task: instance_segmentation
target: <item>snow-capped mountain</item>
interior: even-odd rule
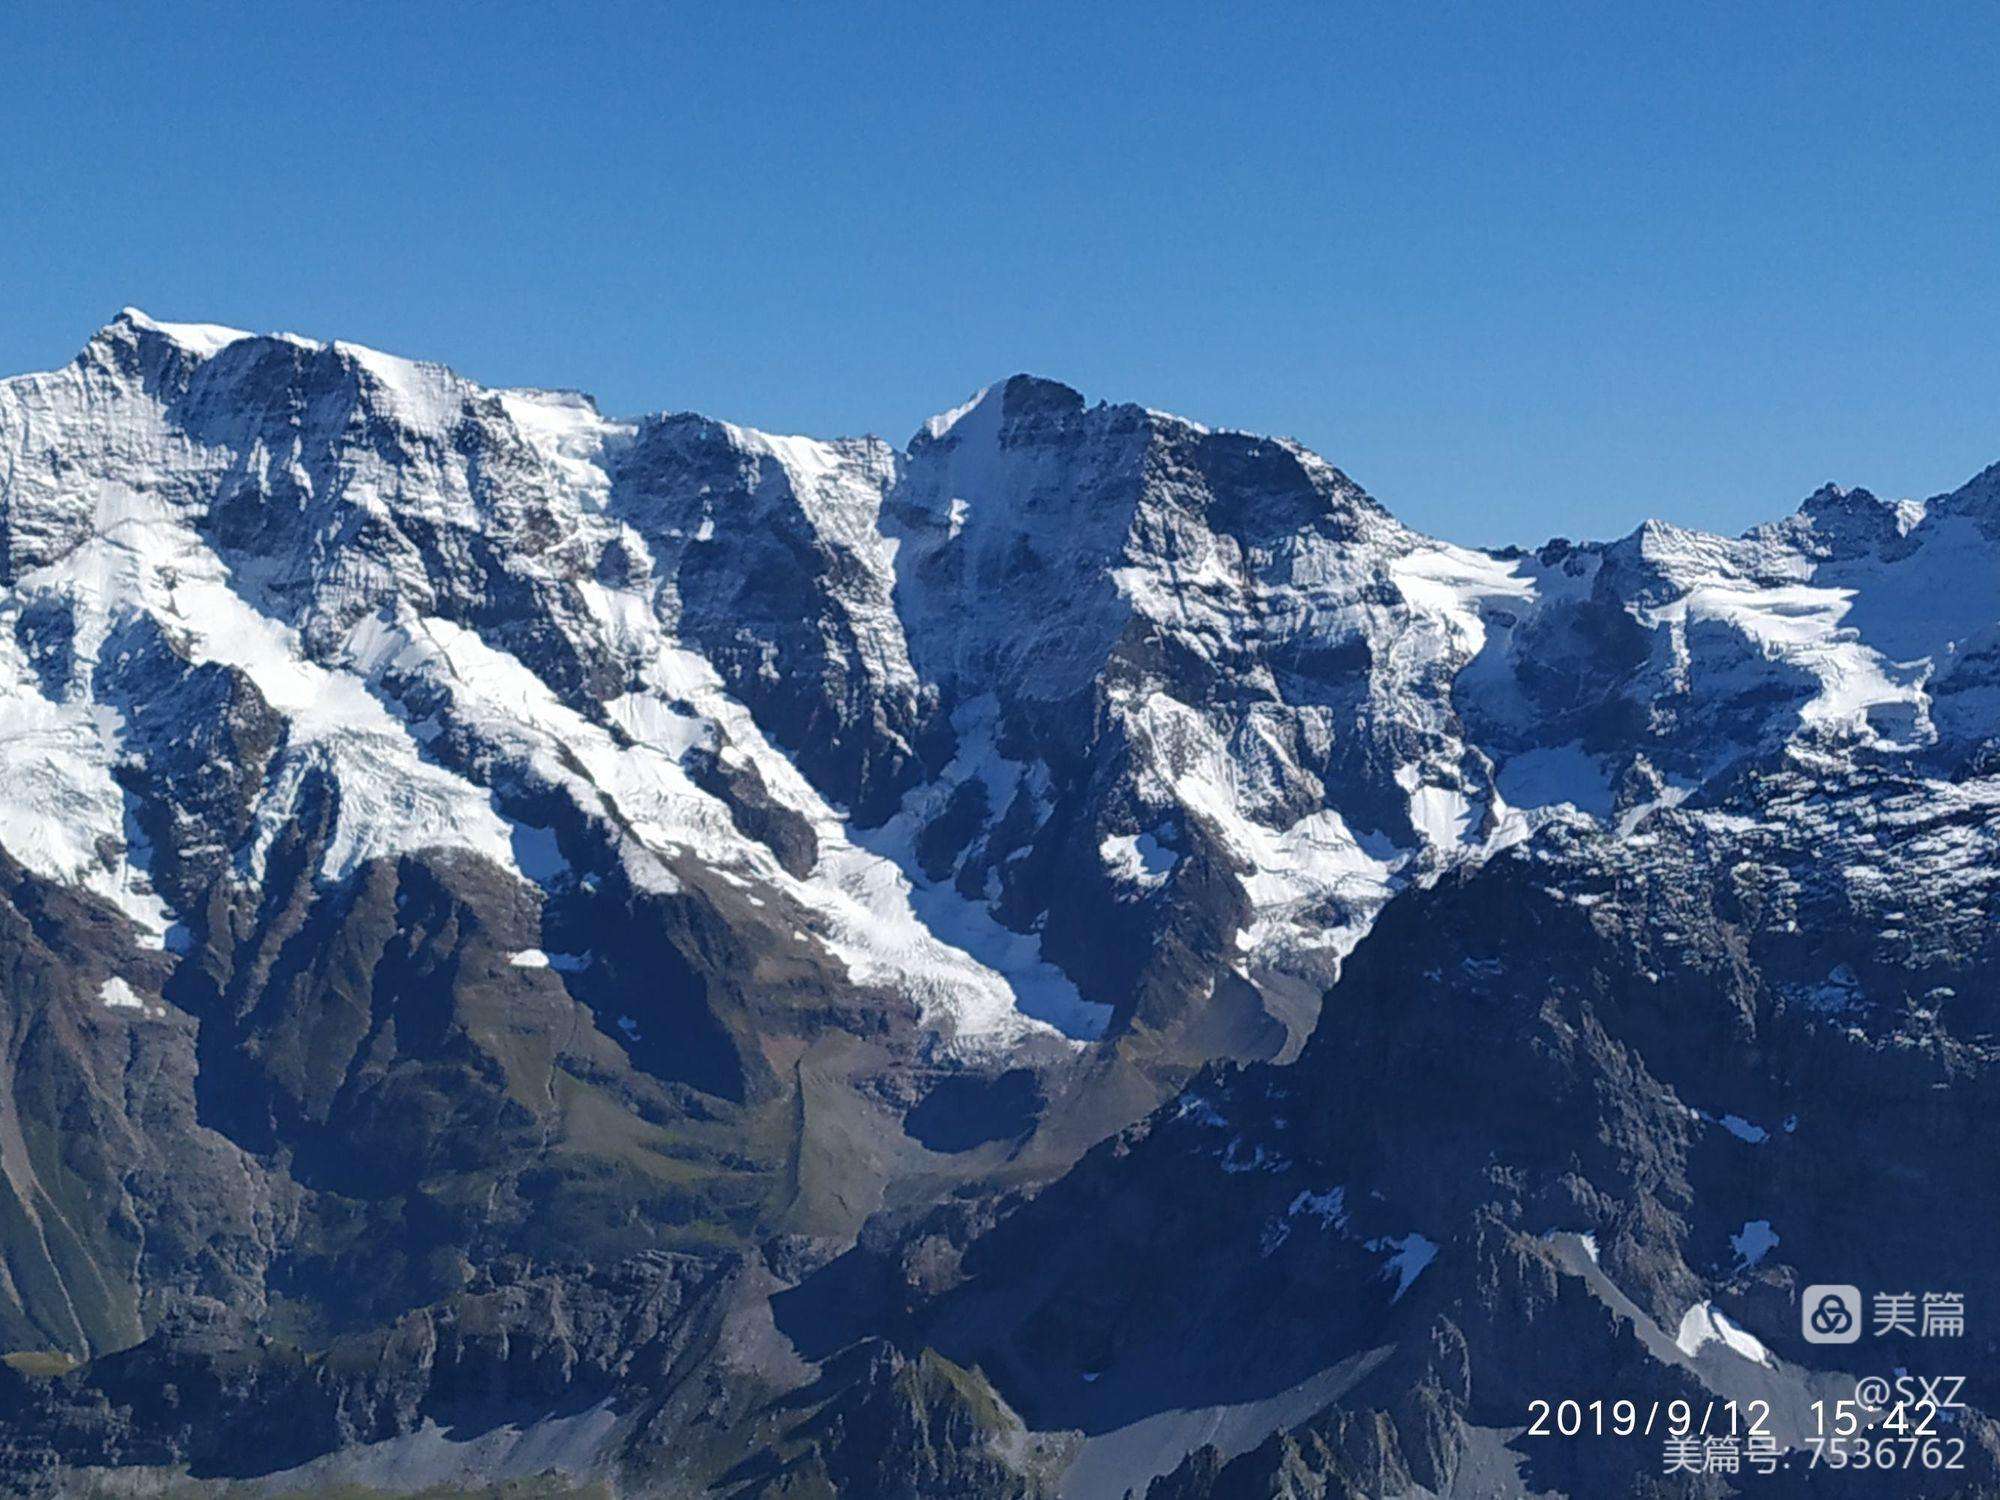
[[[1519,1099],[1404,1151],[1406,1174],[1487,1172],[1466,1146],[1524,1132],[1523,1187],[1364,1206],[1359,1138],[1409,1096],[1498,1077],[1459,1051],[1542,1056],[1541,1012],[1478,1009],[1494,989],[1652,983],[1685,958],[1707,984],[1726,968],[1707,931],[1668,941],[1658,891],[1681,881],[1742,932],[1740,1015],[1795,1046],[1840,1023],[1884,1057],[1908,1028],[1856,1020],[1988,982],[2000,763],[2000,467],[1924,503],[1825,487],[1790,517],[1732,540],[1652,522],[1619,541],[1480,552],[1417,535],[1317,454],[1016,375],[927,423],[907,444],[772,436],[690,414],[614,421],[576,393],[486,389],[442,369],[342,343],[154,321],[128,310],[60,371],[0,381],[0,953],[13,975],[0,1106],[0,1340],[11,1350],[175,1360],[279,1330],[304,1347],[488,1314],[524,1332],[551,1297],[591,1327],[538,1348],[522,1400],[553,1410],[596,1381],[650,1389],[705,1317],[733,1331],[706,1354],[735,1441],[772,1392],[831,1381],[823,1462],[855,1494],[907,1459],[906,1390],[948,1413],[967,1493],[1030,1493],[1082,1460],[1057,1437],[1151,1398],[1110,1368],[1151,1312],[1077,1305],[1134,1254],[1110,1198],[1177,1225],[1241,1197],[1229,1236],[1161,1241],[1150,1289],[1208,1263],[1214,1298],[1262,1296],[1316,1230],[1333,1283],[1382,1260],[1415,1307],[1458,1266],[1484,1288],[1541,1233],[1589,1233],[1649,1318],[1730,1295],[1706,1260],[1714,1210],[1659,1203],[1654,1166],[1692,1193],[1678,1105],[1747,1120],[1809,1087],[1736,1076],[1697,1101],[1700,1064],[1615,1007],[1615,1042],[1559,1069],[1558,1093],[1625,1088],[1618,1047],[1647,1058],[1637,1155],[1565,1183],[1571,1221],[1533,1226],[1573,1135],[1615,1128],[1583,1107],[1522,1127]],[[275,1366],[167,1427],[110,1374],[81,1412],[42,1397],[23,1465],[186,1462],[212,1425],[326,1399],[342,1414],[270,1461],[407,1438],[452,1399],[433,1327],[422,1372],[369,1396]],[[857,1257],[901,1287],[866,1333],[922,1325],[934,1348],[825,1349],[769,1310]],[[1468,911],[1530,910],[1569,948],[1480,947]],[[1404,1433],[1401,1479],[1433,1488],[1466,1446]],[[1973,1007],[1927,1001],[1959,1067],[1978,1073]],[[1030,1204],[1011,1197],[1163,1105]],[[1059,1211],[1102,1226],[1044,1258]],[[1106,1380],[1095,1407],[1050,1394],[1058,1379]],[[1090,1323],[1096,1344],[1050,1343],[1050,1318]],[[471,1343],[450,1355],[465,1382],[496,1379]],[[1302,1156],[1291,1087],[1325,1125]],[[1117,1488],[1169,1474],[1118,1452]],[[1828,934],[1861,920],[1882,940],[1847,951]],[[1267,1409],[1271,1432],[1336,1399]],[[671,1398],[644,1430],[687,1437]],[[1339,1336],[1386,1326],[1365,1298]],[[1217,1061],[1265,1066],[1180,1088]],[[1000,1267],[965,1293],[960,1265]]]
[[[1143,932],[1213,870],[1239,911],[1206,911],[1205,949],[1260,992],[1328,981],[1387,893],[1414,875],[1524,833],[1534,810],[1565,800],[1600,815],[1684,793],[1748,750],[1806,735],[1917,747],[1980,737],[1994,724],[1999,584],[1992,477],[1926,506],[1825,489],[1793,519],[1732,542],[1654,524],[1616,544],[1495,557],[1419,538],[1310,452],[1015,378],[927,425],[903,454],[879,442],[776,438],[697,418],[610,422],[573,394],[484,390],[445,371],[351,346],[155,322],[128,311],[64,371],[7,382],[0,405],[9,469],[0,552],[11,614],[0,838],[30,869],[110,898],[160,941],[187,918],[189,845],[249,883],[307,787],[322,779],[340,803],[323,879],[392,853],[451,847],[540,884],[588,822],[636,882],[669,883],[678,858],[777,890],[806,909],[850,972],[907,992],[949,1043],[1005,1045],[1047,1027],[1094,1037],[1144,982],[1079,954],[1100,920]],[[169,727],[124,678],[151,646],[268,713],[277,743],[237,827],[148,831],[146,796],[118,780]],[[537,798],[564,804],[561,831],[519,810]]]

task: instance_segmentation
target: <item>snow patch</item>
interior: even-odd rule
[[[100,990],[100,1000],[106,1006],[113,1009],[142,1011],[146,1009],[145,1004],[122,977],[114,976],[105,980]]]
[[[1732,1323],[1707,1300],[1690,1308],[1681,1322],[1675,1341],[1682,1353],[1694,1358],[1708,1344],[1718,1342],[1733,1353],[1757,1363],[1768,1365],[1772,1362],[1767,1350],[1755,1337]]]
[[[1477,819],[1472,805],[1462,793],[1454,789],[1425,784],[1417,787],[1410,795],[1410,814],[1412,822],[1422,836],[1432,847],[1447,851],[1456,849],[1468,841]]]
[[[1535,584],[1523,571],[1522,562],[1445,544],[1422,546],[1392,561],[1389,571],[1392,579],[1411,608],[1440,622],[1463,658],[1470,660],[1485,647],[1487,636],[1487,610],[1504,602],[1517,608],[1534,600]]]
[[[1246,870],[1241,882],[1252,907],[1252,922],[1238,939],[1258,967],[1328,984],[1387,896],[1403,855],[1376,842],[1365,848],[1334,809],[1321,809],[1277,829],[1254,816],[1248,789],[1222,738],[1201,714],[1163,692],[1154,692],[1122,707],[1138,753],[1172,777],[1159,776],[1157,791],[1202,819]]]
[[[331,347],[368,375],[376,387],[379,404],[412,428],[433,431],[452,428],[463,413],[467,389],[445,366],[415,361],[343,341],[335,341]]]
[[[966,401],[958,406],[928,418],[923,425],[923,432],[933,440],[939,440],[945,436],[986,399],[991,387],[980,389]]]
[[[1149,831],[1134,835],[1109,835],[1100,844],[1100,853],[1108,870],[1115,878],[1151,890],[1163,885],[1178,861],[1180,855],[1166,847]]]
[[[241,330],[208,323],[172,323],[155,320],[136,308],[127,307],[120,315],[137,327],[159,333],[190,353],[202,358],[211,357],[229,345],[253,335]]]
[[[1378,1252],[1393,1250],[1384,1267],[1385,1274],[1395,1276],[1398,1284],[1391,1300],[1398,1301],[1423,1271],[1435,1260],[1440,1246],[1418,1233],[1413,1232],[1400,1238],[1384,1237],[1367,1241],[1367,1247]]]
[[[609,502],[611,483],[605,460],[609,448],[628,439],[634,431],[632,424],[610,423],[602,418],[589,398],[575,392],[512,389],[496,392],[502,409],[525,441],[590,511],[602,511]]]

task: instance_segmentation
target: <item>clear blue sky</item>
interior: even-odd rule
[[[1785,511],[1822,479],[1926,495],[2000,458],[2000,19],[1990,5],[1090,6],[95,5],[50,3],[0,11],[0,370],[51,367],[126,302],[159,316],[337,336],[443,361],[487,382],[582,386],[613,412],[691,408],[776,430],[907,437],[925,415],[1018,368],[1223,424],[1292,434],[1330,456],[1411,523],[1468,542],[1620,533],[1649,513],[1730,530]]]

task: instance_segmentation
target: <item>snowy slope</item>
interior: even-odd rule
[[[675,645],[670,599],[651,588],[647,539],[614,517],[607,458],[635,434],[561,394],[483,391],[440,370],[357,348],[162,324],[130,312],[104,331],[70,369],[0,385],[0,432],[8,445],[5,754],[23,770],[0,787],[0,841],[30,868],[110,895],[161,938],[174,915],[146,877],[147,852],[114,774],[129,751],[119,701],[97,668],[106,637],[130,614],[155,619],[186,661],[236,668],[285,722],[284,745],[258,791],[254,832],[236,851],[239,879],[255,883],[272,832],[287,822],[309,777],[331,778],[339,826],[320,875],[337,882],[367,860],[411,849],[461,849],[528,879],[513,851],[535,833],[505,813],[494,783],[517,777],[567,793],[579,808],[619,826],[621,857],[637,884],[671,888],[668,861],[679,856],[783,891],[826,919],[829,948],[860,978],[904,987],[938,1026],[965,1043],[1008,1042],[1049,1027],[1016,1009],[1018,989],[1079,1032],[1094,1029],[1090,1009],[1011,934],[961,921],[960,936],[992,943],[1000,970],[936,935],[916,916],[900,869],[846,840],[841,816],[769,745],[705,660]],[[801,879],[736,829],[727,806],[684,774],[681,759],[696,745],[748,760],[819,835],[819,864]],[[821,445],[731,431],[745,452],[781,462],[816,499],[835,487]],[[293,409],[304,396],[304,420],[271,420],[274,396]],[[480,612],[510,592],[510,621],[480,620]],[[604,582],[600,561],[616,547],[623,581]],[[834,498],[817,518],[849,527]],[[583,662],[597,679],[598,697],[575,679]],[[894,638],[874,658],[894,672]]]

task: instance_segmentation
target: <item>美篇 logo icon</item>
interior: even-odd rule
[[[1801,1298],[1801,1332],[1807,1342],[1818,1344],[1849,1344],[1859,1339],[1861,1328],[1861,1296],[1857,1287],[1844,1284],[1815,1284],[1806,1288]]]

